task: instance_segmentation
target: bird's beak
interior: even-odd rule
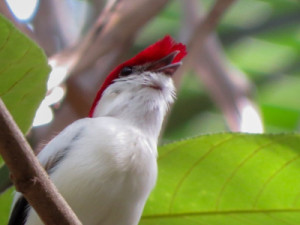
[[[170,76],[174,74],[176,70],[180,67],[182,63],[181,62],[173,63],[172,63],[174,59],[179,52],[180,51],[175,51],[173,52],[161,59],[157,61],[150,63],[150,64],[147,68],[147,70],[152,71],[165,73],[163,74],[168,75]]]

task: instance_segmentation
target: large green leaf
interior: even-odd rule
[[[1,97],[23,133],[26,133],[30,127],[37,108],[45,95],[46,89],[46,83],[50,69],[47,63],[47,60],[43,52],[36,44],[17,29],[6,19],[0,15],[0,94]]]
[[[47,60],[43,52],[36,44],[17,29],[6,19],[0,15],[0,96],[6,105],[22,132],[26,133],[31,125],[37,108],[44,97],[46,92],[46,83],[50,69],[47,63]],[[4,190],[9,185],[8,172],[7,168],[5,166],[0,169],[0,192]]]
[[[213,225],[242,225],[246,224],[257,225],[287,225],[300,225],[300,134],[268,135],[230,134],[216,134],[203,136],[189,140],[174,143],[160,148],[158,161],[159,173],[157,185],[150,197],[146,206],[140,225],[182,225],[198,224]]]

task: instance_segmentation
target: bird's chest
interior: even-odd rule
[[[101,154],[102,159],[99,163],[107,165],[107,182],[112,182],[112,186],[118,183],[120,188],[122,188],[122,192],[132,193],[136,196],[148,194],[147,193],[151,190],[155,183],[157,174],[156,151],[156,146],[153,146],[150,141],[146,138],[136,135],[127,136],[125,141],[121,134],[118,141],[111,146],[105,154]]]
[[[94,171],[92,175],[87,174],[82,176],[85,176],[89,179],[87,189],[89,192],[95,194],[89,199],[85,199],[88,206],[94,204],[93,208],[103,213],[101,217],[101,224],[118,224],[119,220],[123,222],[120,224],[127,224],[126,221],[130,224],[135,224],[133,221],[137,220],[140,215],[147,198],[155,184],[157,173],[157,168],[156,157],[147,140],[137,136],[126,137],[126,145],[114,143],[105,151],[100,154],[94,151],[94,155],[84,162],[89,162],[89,166],[94,165],[94,168],[89,169],[89,171]],[[110,221],[114,218],[120,218],[116,221]],[[128,216],[134,216],[131,218]]]

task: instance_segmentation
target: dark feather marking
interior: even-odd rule
[[[49,175],[55,171],[56,167],[65,157],[71,148],[74,143],[78,140],[82,133],[84,129],[83,128],[83,127],[79,129],[78,133],[75,134],[73,138],[72,138],[70,143],[61,151],[60,151],[55,155],[54,155],[49,159],[45,165],[45,169]]]
[[[68,149],[69,149],[69,146],[67,146],[64,150],[58,153],[49,159],[45,165],[45,169],[49,175],[50,174],[53,173],[56,166],[61,161],[62,161],[66,154]]]
[[[76,140],[78,140],[84,129],[84,127],[81,127],[78,132],[72,139],[71,141],[72,141],[73,144]]]
[[[27,201],[24,197],[25,196],[21,196],[17,201],[16,204],[15,204],[9,220],[8,225],[24,225],[26,221],[26,219],[28,212],[30,206],[29,205]]]
[[[93,36],[94,41],[95,41],[102,31],[107,22],[106,22],[102,24],[99,24],[101,25],[97,27],[95,31],[95,34]]]

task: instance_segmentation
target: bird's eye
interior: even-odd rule
[[[130,75],[133,71],[132,67],[126,66],[127,67],[123,67],[120,72],[120,77],[126,76]]]

